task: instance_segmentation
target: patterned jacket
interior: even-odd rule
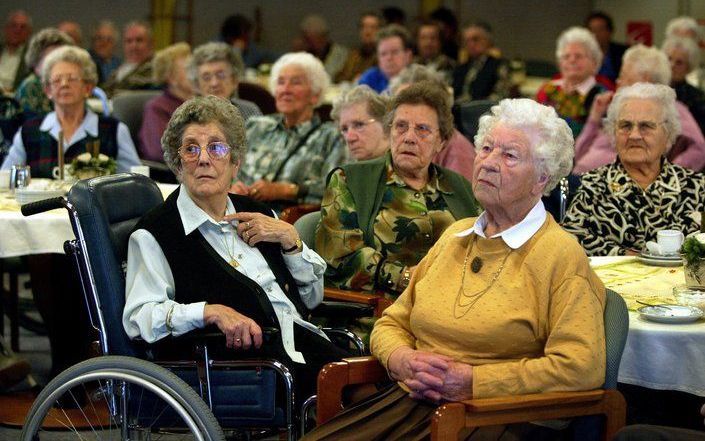
[[[627,250],[641,251],[647,241],[655,240],[657,231],[664,229],[675,229],[687,234],[698,231],[700,227],[696,217],[704,209],[705,183],[703,175],[673,164],[663,158],[659,177],[644,190],[632,179],[619,161],[599,168],[582,176],[582,185],[572,202],[564,221],[564,229],[578,237],[588,255],[600,256],[607,255],[624,255]]]
[[[320,203],[323,195],[325,177],[334,168],[346,162],[348,158],[348,151],[336,127],[330,122],[322,123],[317,116],[308,121],[289,129],[285,127],[282,114],[267,116],[253,117],[246,121],[246,129],[248,144],[248,150],[238,176],[245,184],[249,185],[260,179],[274,182],[281,181],[293,183],[299,186],[299,203]]]
[[[478,215],[477,205],[468,182],[456,173],[433,164],[429,168],[429,181],[423,189],[418,191],[406,185],[393,169],[391,156],[388,154],[380,158],[346,165],[330,174],[321,209],[321,221],[316,237],[316,251],[327,261],[326,283],[339,288],[373,291],[383,290],[395,297],[400,293],[399,283],[404,266],[416,266],[449,225],[461,218]]]

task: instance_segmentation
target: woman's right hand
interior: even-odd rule
[[[262,331],[258,324],[255,321],[227,306],[218,304],[206,304],[204,311],[204,321],[207,325],[214,324],[222,331],[226,338],[226,345],[228,348],[241,349],[248,349],[254,345],[255,348],[260,348],[263,340]]]
[[[596,95],[593,101],[590,111],[588,119],[598,124],[600,124],[603,118],[606,114],[614,94],[615,93],[611,91],[607,91]]]
[[[388,360],[388,369],[390,374],[393,379],[406,382],[419,377],[429,376],[429,380],[431,376],[439,379],[443,377],[452,359],[446,356],[428,352],[415,350],[408,347],[400,347],[393,351]]]

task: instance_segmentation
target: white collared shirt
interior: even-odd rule
[[[118,173],[129,172],[132,165],[142,165],[127,127],[124,123],[118,122],[117,137],[118,150],[116,160]],[[81,124],[69,140],[64,140],[64,151],[66,151],[74,144],[89,136],[98,137],[98,115],[86,108],[86,113]],[[14,165],[26,165],[26,152],[22,137],[22,127],[14,136],[12,145],[0,169],[9,169]],[[61,126],[55,112],[50,112],[44,118],[40,126],[40,131],[47,133],[58,142]]]
[[[132,338],[139,336],[150,343],[171,334],[177,336],[197,328],[204,327],[203,313],[205,302],[179,304],[174,301],[174,278],[168,262],[156,240],[148,231],[142,229],[134,232],[129,239],[126,285],[126,300],[123,315],[123,325],[128,335]],[[302,318],[293,304],[279,286],[273,273],[259,250],[246,244],[237,234],[236,229],[231,223],[215,221],[193,202],[184,185],[181,185],[177,206],[186,235],[198,229],[210,246],[227,262],[235,258],[240,265],[235,269],[257,283],[268,296],[279,322],[284,349],[294,362],[305,363],[303,355],[295,350],[294,335],[294,322],[326,338],[322,331]],[[304,244],[304,251],[291,255],[283,254],[284,261],[295,280],[303,303],[312,310],[323,300],[323,276],[326,267],[325,260]],[[236,213],[232,203],[228,197],[226,214]],[[171,308],[171,333],[166,327],[166,317]]]
[[[504,242],[512,249],[518,249],[528,241],[541,227],[545,222],[547,213],[541,199],[536,204],[520,222],[505,230],[490,237],[493,238],[501,237]],[[486,212],[483,211],[477,219],[473,226],[470,228],[455,234],[456,237],[465,237],[473,233],[481,237],[486,238],[484,231],[487,223]]]
[[[582,96],[587,95],[592,88],[597,82],[594,76],[590,76],[585,80],[575,87],[575,90]],[[562,87],[560,88],[565,88],[565,78],[558,78],[560,79],[553,80],[553,84]]]

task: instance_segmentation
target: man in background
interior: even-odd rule
[[[441,27],[439,23],[431,20],[426,20],[421,23],[417,30],[417,53],[414,62],[431,68],[443,74],[445,80],[449,83],[456,64],[454,60],[442,53],[442,42]]]
[[[599,11],[595,11],[588,16],[585,21],[585,25],[594,35],[598,43],[603,54],[603,62],[597,74],[607,77],[610,81],[614,82],[618,76],[622,65],[622,57],[629,46],[612,41],[613,32],[614,30],[612,17],[603,12]]]
[[[83,47],[83,35],[82,30],[80,26],[77,22],[73,21],[62,21],[57,25],[57,29],[65,33],[70,36],[73,40],[76,46]]]
[[[352,82],[357,81],[359,77],[363,72],[372,67],[377,63],[376,52],[376,36],[381,24],[382,19],[380,15],[375,12],[364,12],[360,17],[358,24],[360,45],[349,52],[347,59],[342,69],[334,79],[336,83],[344,81]]]
[[[257,68],[262,64],[273,64],[280,55],[272,51],[259,47],[252,39],[253,24],[248,18],[240,14],[235,14],[226,18],[221,27],[221,40],[231,46],[239,52],[247,68]]]
[[[113,22],[106,20],[102,20],[99,24],[92,36],[92,45],[89,52],[96,65],[98,72],[99,80],[98,84],[102,86],[110,77],[115,70],[122,64],[122,60],[115,54],[115,50],[119,37],[119,33]]]
[[[112,74],[104,86],[108,94],[112,94],[118,90],[155,89],[152,73],[153,43],[151,29],[147,23],[139,21],[133,21],[124,26],[122,43],[125,60]]]
[[[8,93],[16,89],[25,76],[29,74],[29,70],[24,61],[28,40],[32,32],[32,25],[31,18],[23,10],[18,10],[10,13],[7,18],[4,28],[4,40],[0,46],[0,88]]]
[[[385,27],[378,32],[377,37],[377,54],[378,64],[364,72],[359,79],[358,84],[366,84],[374,90],[380,93],[388,89],[389,81],[395,77],[412,62],[413,55],[412,48],[413,43],[411,37],[406,29],[399,25],[393,24]]]
[[[342,70],[348,56],[348,49],[345,47],[332,41],[330,37],[330,31],[326,21],[321,15],[313,14],[305,17],[300,24],[300,28],[305,50],[315,56],[323,62],[326,71],[332,79]]]

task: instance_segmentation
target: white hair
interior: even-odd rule
[[[675,104],[676,100],[676,96],[675,92],[671,87],[662,84],[644,83],[635,83],[634,85],[619,88],[613,98],[608,108],[607,115],[603,122],[605,132],[614,140],[619,116],[625,103],[632,99],[639,99],[650,100],[656,103],[658,108],[662,110],[662,117],[665,129],[668,135],[668,145],[666,151],[669,151],[678,136],[681,132],[681,126]]]
[[[597,41],[593,34],[586,28],[576,26],[568,29],[561,33],[556,42],[556,57],[559,61],[567,45],[573,43],[581,44],[586,50],[596,64],[596,71],[598,70],[602,63],[603,54]]]
[[[687,53],[689,66],[688,73],[698,66],[700,62],[700,50],[695,41],[688,38],[677,37],[673,36],[666,39],[662,46],[662,51],[668,56],[670,51],[677,49],[683,50]]]
[[[681,32],[691,32],[694,34],[696,41],[700,40],[702,37],[700,29],[697,22],[694,18],[686,16],[682,16],[673,19],[668,22],[665,33],[666,38],[674,36],[679,36],[678,33]]]
[[[638,44],[629,48],[624,54],[623,59],[622,68],[627,65],[636,71],[636,73],[643,77],[645,81],[652,83],[669,85],[671,80],[671,72],[670,63],[665,53],[657,48],[644,46],[643,44]]]
[[[574,141],[571,129],[565,121],[559,117],[554,108],[540,104],[530,99],[504,99],[491,108],[489,112],[480,118],[478,131],[474,139],[476,149],[482,148],[485,139],[494,127],[500,123],[518,129],[534,129],[539,133],[538,140],[531,147],[534,164],[537,173],[549,177],[543,194],[548,195],[561,179],[569,174],[573,166],[574,148]]]
[[[286,53],[278,59],[272,67],[269,83],[271,93],[275,95],[275,91],[280,71],[285,67],[291,65],[296,65],[304,70],[312,89],[313,93],[318,95],[322,98],[330,83],[330,78],[320,60],[311,54],[304,52]],[[319,99],[320,104],[323,99]]]

